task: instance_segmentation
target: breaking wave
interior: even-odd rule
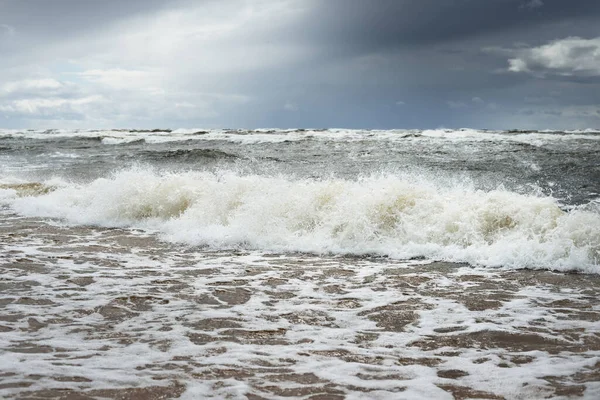
[[[84,185],[66,184],[53,187],[53,192],[33,184],[30,196],[23,196],[21,188],[18,196],[0,195],[3,202],[21,215],[64,219],[73,224],[130,227],[157,230],[168,241],[218,248],[242,247],[270,251],[297,251],[340,254],[372,254],[401,259],[419,257],[480,265],[600,273],[600,213],[596,207],[580,207],[564,212],[555,198],[520,194],[505,190],[479,191],[467,185],[446,186],[420,177],[390,175],[365,177],[357,180],[330,179],[317,180],[237,174],[232,171],[163,173],[138,168],[118,172],[109,178],[103,178]]]
[[[18,197],[33,196],[37,196],[48,193],[56,189],[54,186],[45,184],[39,182],[17,183],[6,183],[0,182],[0,190],[14,192],[12,193]]]

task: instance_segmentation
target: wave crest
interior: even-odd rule
[[[136,169],[119,172],[109,179],[99,179],[85,185],[70,185],[39,196],[11,199],[11,207],[25,215],[59,218],[78,224],[93,224],[105,226],[129,226],[158,230],[166,240],[222,248],[241,246],[273,251],[300,251],[341,254],[375,254],[397,258],[424,257],[481,265],[578,271],[600,273],[600,214],[584,208],[562,211],[556,199],[515,193],[505,190],[479,191],[469,187],[445,187],[417,177],[382,176],[365,178],[354,181],[340,179],[310,180],[235,174],[231,172],[212,173],[198,172],[160,174],[147,170]]]

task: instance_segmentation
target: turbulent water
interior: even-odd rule
[[[69,224],[111,227],[132,227],[155,232],[164,240],[214,249],[249,249],[269,251],[388,256],[399,260],[420,257],[494,267],[529,268],[600,273],[600,131],[543,132],[454,130],[405,131],[314,130],[106,131],[5,131],[0,131],[0,200],[6,213],[55,219]]]
[[[488,399],[600,398],[600,131],[541,132],[456,130],[338,130],[21,131],[0,129],[0,399],[116,399],[201,398],[228,399]]]

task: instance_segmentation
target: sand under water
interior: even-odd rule
[[[545,271],[492,269],[453,263],[421,260],[396,261],[387,258],[265,253],[249,251],[194,251],[127,229],[64,226],[12,215],[0,226],[0,336],[2,350],[0,394],[6,398],[35,399],[55,398],[74,399],[103,398],[136,399],[182,398],[308,398],[312,399],[375,398],[448,398],[467,399],[596,398],[600,397],[600,276]]]

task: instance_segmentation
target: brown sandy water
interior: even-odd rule
[[[399,261],[387,259],[294,254],[270,254],[246,251],[217,251],[182,247],[160,241],[153,235],[133,230],[58,226],[39,220],[11,215],[0,221],[0,397],[24,399],[79,399],[102,398],[127,399],[202,398],[262,399],[285,398],[327,399],[416,398],[465,399],[600,398],[600,276],[525,270],[515,271],[420,260]]]

